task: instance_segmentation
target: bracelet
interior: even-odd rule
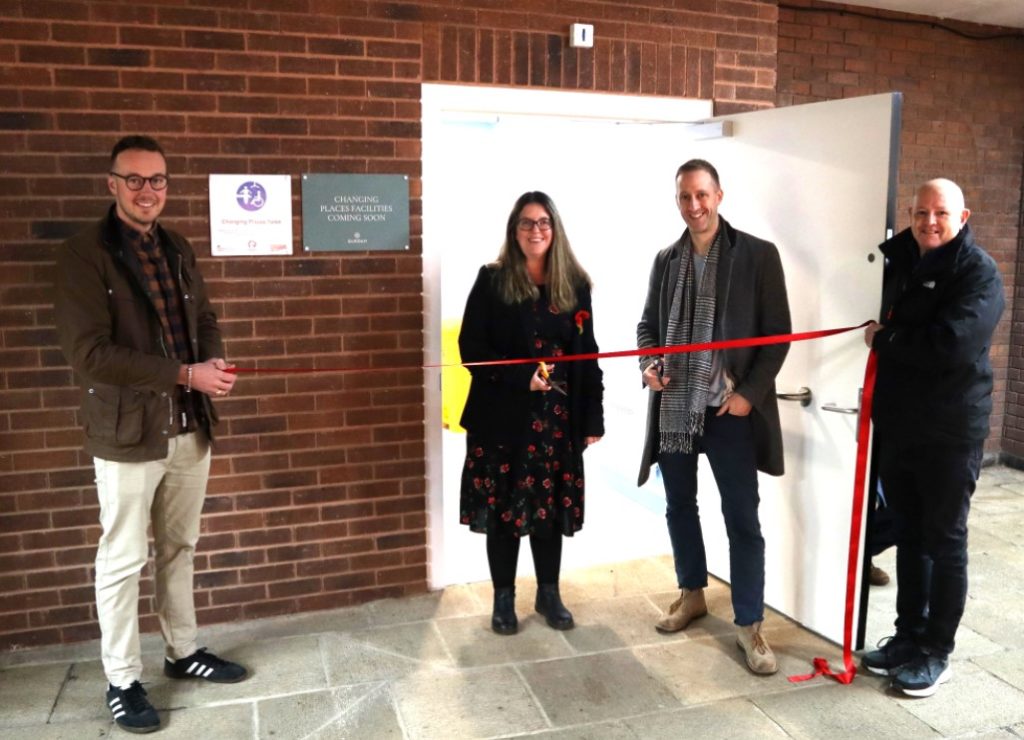
[[[193,367],[191,364],[186,366],[186,385],[185,389],[186,393],[191,393],[192,389],[192,383]]]

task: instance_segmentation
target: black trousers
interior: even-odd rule
[[[487,534],[487,552],[493,588],[504,588],[513,586],[515,581],[521,537]],[[557,584],[559,580],[562,549],[562,535],[557,532],[548,537],[533,536],[529,537],[534,563],[535,575],[538,584]]]
[[[984,443],[949,444],[887,439],[883,432],[879,441],[879,475],[894,517],[897,552],[897,633],[913,636],[926,652],[943,657],[951,654],[955,645],[955,635],[964,611],[968,586],[967,523],[971,499],[980,471]]]

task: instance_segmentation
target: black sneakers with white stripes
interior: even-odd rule
[[[149,701],[146,692],[137,679],[125,689],[109,685],[106,694],[107,704],[117,725],[127,731],[134,733],[148,733],[160,729],[160,722],[157,712]]]
[[[128,732],[137,733],[147,733],[159,730],[161,726],[159,716],[147,697],[147,693],[137,679],[126,688],[109,685],[106,694],[107,704],[117,725]],[[164,672],[167,677],[175,679],[202,679],[217,683],[234,683],[244,680],[248,674],[246,669],[239,664],[224,660],[202,648],[188,657],[175,661],[165,658]]]
[[[167,677],[175,679],[187,679],[191,678],[202,679],[216,683],[234,683],[244,680],[248,674],[246,669],[239,664],[224,660],[209,652],[205,648],[201,648],[190,656],[174,661],[169,658],[165,658],[164,673]]]

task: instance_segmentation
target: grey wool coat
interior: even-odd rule
[[[724,219],[720,218],[720,227],[724,232],[717,274],[717,290],[714,341],[792,333],[785,280],[778,252],[774,244],[735,229]],[[788,352],[788,343],[723,350],[723,366],[735,390],[752,404],[751,418],[755,442],[758,469],[772,475],[782,475],[784,471],[783,445],[776,394],[775,380]],[[638,348],[665,346],[672,293],[679,273],[681,238],[655,256],[642,317],[637,328]],[[650,390],[646,432],[638,483],[643,486],[658,455],[660,392]]]

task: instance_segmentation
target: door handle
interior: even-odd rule
[[[863,387],[858,390],[858,406],[853,408],[849,407],[842,407],[830,402],[827,403],[820,408],[824,411],[836,413],[852,415],[859,415],[860,411],[861,402],[863,395]]]
[[[808,407],[812,402],[812,390],[806,387],[802,387],[795,393],[776,393],[777,400],[798,401],[802,407]]]
[[[821,410],[836,413],[854,415],[859,413],[859,408],[843,407],[838,406],[832,403],[827,403],[821,407]]]

